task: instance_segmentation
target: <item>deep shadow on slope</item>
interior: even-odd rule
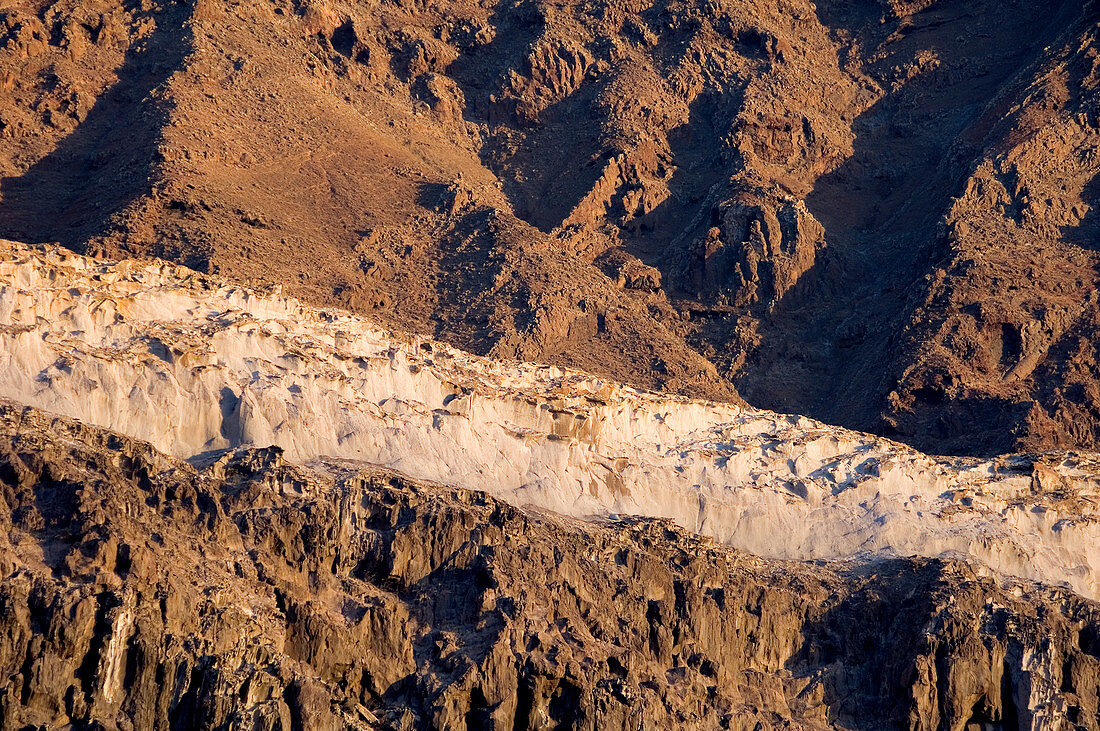
[[[762,326],[762,342],[741,373],[736,386],[746,399],[758,406],[801,413],[854,428],[876,431],[898,354],[900,331],[908,322],[922,292],[923,277],[935,268],[937,223],[969,173],[968,163],[978,149],[960,150],[965,133],[1010,78],[1033,63],[1036,53],[1060,30],[1043,21],[1055,15],[1049,7],[1026,5],[1014,12],[976,9],[960,2],[941,2],[903,20],[881,47],[880,59],[864,69],[889,89],[890,76],[928,50],[915,75],[888,92],[854,122],[854,154],[836,170],[820,178],[806,200],[808,208],[825,227],[828,249]],[[822,12],[822,22],[851,22],[852,12]],[[990,18],[988,27],[977,24]]]
[[[521,120],[518,112],[522,100],[506,92],[508,75],[527,66],[527,54],[546,28],[544,13],[533,3],[502,2],[493,11],[487,24],[494,32],[491,43],[469,49],[448,67],[447,72],[461,88],[466,102],[463,114],[467,121],[496,128],[479,152],[481,162],[498,176],[517,216],[547,233],[560,223],[587,188],[550,195],[552,187],[571,171],[587,179],[588,187],[599,177],[600,170],[590,164],[580,173],[575,170],[578,161],[590,162],[596,151],[597,134],[591,129],[578,130],[570,123],[586,117],[591,95],[571,93],[539,113],[538,120]],[[561,146],[567,138],[572,148],[583,148],[583,152],[566,155]]]
[[[1064,228],[1063,233],[1064,240],[1086,249],[1100,252],[1100,176],[1096,176],[1085,185],[1080,197],[1088,206],[1088,211],[1076,226]]]
[[[732,126],[732,118],[743,104],[744,88],[738,85],[721,93],[713,92],[700,94],[689,106],[689,116],[686,122],[670,130],[667,136],[671,155],[672,174],[668,181],[669,197],[651,211],[631,221],[624,235],[626,248],[645,263],[660,270],[667,291],[676,296],[696,296],[701,289],[702,269],[698,266],[685,266],[685,259],[693,255],[691,242],[703,239],[707,230],[717,224],[715,217],[721,196],[727,192],[729,161],[723,158],[722,130]],[[685,281],[684,271],[692,273],[691,281]]]
[[[602,155],[599,126],[591,105],[599,87],[594,84],[585,84],[541,112],[538,124],[526,126],[520,134],[515,131],[494,137],[482,150],[482,160],[502,181],[506,195],[513,204],[516,215],[547,234],[558,227],[597,182],[610,155],[606,150]]]
[[[111,218],[123,210],[128,203],[149,191],[160,158],[158,143],[169,112],[168,103],[155,97],[156,91],[179,69],[192,49],[191,31],[186,22],[191,12],[186,6],[172,5],[154,16],[156,24],[151,34],[132,47],[118,73],[118,81],[99,97],[83,122],[50,153],[20,176],[0,179],[0,236],[34,243],[57,242],[82,252],[89,238],[105,233],[111,226]]]
[[[804,628],[805,643],[786,665],[797,676],[814,676],[824,687],[824,697],[832,699],[830,714],[847,729],[879,729],[907,723],[909,727],[1014,729],[1029,727],[1033,717],[1029,692],[1036,682],[1023,639],[1036,629],[1033,618],[1013,615],[990,604],[991,580],[966,580],[967,567],[939,559],[881,561],[856,568],[847,578],[858,588]],[[1070,703],[1088,704],[1074,696],[1090,683],[1081,676],[1084,667],[1091,664],[1089,635],[1075,631],[1071,622],[1043,629],[1051,634],[1050,642],[1064,648],[1060,686]],[[966,635],[965,628],[981,625],[984,634],[980,642]],[[1083,707],[1067,709],[1068,718],[1085,715]]]

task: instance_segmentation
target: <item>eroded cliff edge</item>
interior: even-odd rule
[[[1098,458],[1081,452],[1017,455],[991,460],[933,457],[884,439],[793,416],[636,390],[574,371],[478,357],[335,310],[319,310],[150,258],[115,262],[78,256],[58,247],[1,242],[0,265],[0,517],[6,537],[0,556],[0,726],[139,728],[971,728],[1100,728],[1100,609],[1096,604]]]

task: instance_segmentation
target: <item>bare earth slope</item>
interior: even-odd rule
[[[550,362],[688,395],[736,400],[733,384],[754,404],[893,436],[934,452],[991,453],[1022,447],[1096,447],[1100,431],[1100,388],[1095,377],[1097,317],[1097,3],[1089,1],[764,2],[361,2],[268,0],[122,3],[118,0],[19,1],[0,9],[0,233],[109,255],[154,254],[246,281],[269,282],[316,304],[346,306],[480,353]]]

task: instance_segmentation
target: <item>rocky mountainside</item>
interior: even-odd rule
[[[955,731],[1100,729],[1100,1],[1076,0],[0,0],[0,731],[182,729],[815,729]]]
[[[8,0],[0,18],[0,235],[118,257],[153,254],[242,281],[278,283],[312,304],[345,307],[475,352],[576,367],[645,387],[735,401],[734,385],[755,406],[798,413],[903,440],[934,453],[992,454],[1022,448],[1096,448],[1100,431],[1100,389],[1095,372],[1098,312],[1095,208],[1098,170],[1097,3],[1093,0],[820,0],[695,0],[432,2],[393,0],[161,0]]]
[[[859,565],[765,561],[699,538],[663,521],[627,518],[585,523],[504,504],[482,493],[428,485],[337,460],[290,466],[277,448],[230,450],[196,468],[130,438],[10,404],[0,406],[0,724],[3,728],[506,729],[1069,728],[1100,728],[1100,606],[1066,591],[995,580],[958,561],[899,559]]]

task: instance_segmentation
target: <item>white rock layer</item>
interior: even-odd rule
[[[1003,573],[1065,585],[1096,598],[1100,550],[1098,461],[1087,455],[1047,455],[1040,462],[1020,457],[992,461],[929,457],[898,443],[795,416],[647,393],[554,367],[492,361],[411,336],[395,334],[344,312],[314,310],[292,299],[261,295],[165,262],[141,259],[114,263],[80,257],[59,249],[0,242],[0,396],[147,440],[163,451],[185,458],[242,444],[279,445],[293,461],[330,457],[368,461],[414,477],[486,491],[512,501],[579,516],[627,513],[670,518],[688,528],[766,557],[838,559],[886,555],[964,555]]]

